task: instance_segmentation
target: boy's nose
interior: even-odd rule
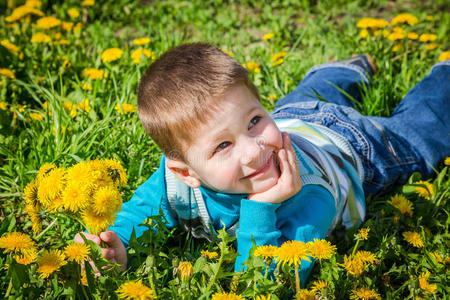
[[[258,165],[258,161],[257,161],[261,156],[262,151],[264,148],[264,142],[261,138],[256,137],[256,138],[249,138],[245,144],[245,149],[243,149],[243,154],[241,157],[241,163],[244,165],[254,165],[252,164]]]

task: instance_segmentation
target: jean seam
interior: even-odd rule
[[[446,61],[439,62],[433,65],[430,72],[432,72],[435,67],[442,66],[450,66],[450,60],[444,60]]]
[[[338,62],[329,62],[331,63],[327,63],[321,64],[311,68],[306,74],[304,78],[310,74],[310,73],[326,68],[343,68],[347,69],[352,70],[360,74],[363,79],[366,83],[367,84],[369,84],[369,80],[366,74],[366,71],[361,67],[356,65],[350,64],[346,64]]]

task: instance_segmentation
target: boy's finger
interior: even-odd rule
[[[115,258],[115,253],[114,249],[110,248],[102,248],[102,253],[103,257],[111,261],[111,260]]]
[[[100,233],[100,238],[104,241],[112,248],[117,248],[122,245],[122,241],[120,239],[114,231],[109,230],[109,231],[104,232]]]
[[[83,232],[81,232],[76,234],[74,239],[75,243],[84,243],[84,241],[81,235],[84,235],[85,238],[92,241],[97,244],[99,245],[100,243],[100,239],[98,236],[91,234]]]

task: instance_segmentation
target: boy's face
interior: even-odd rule
[[[256,98],[245,85],[241,84],[229,88],[223,96],[212,118],[195,133],[194,142],[189,146],[185,156],[189,162],[185,163],[168,159],[168,167],[177,174],[179,178],[192,187],[197,187],[201,184],[207,187],[229,193],[254,193],[266,191],[277,183],[280,173],[277,158],[277,152],[283,146],[281,132]]]

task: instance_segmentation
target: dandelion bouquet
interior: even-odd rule
[[[119,188],[127,184],[127,177],[125,171],[118,161],[110,159],[100,160],[96,159],[85,162],[80,162],[66,169],[51,163],[44,164],[39,170],[36,178],[25,187],[25,209],[31,218],[33,231],[37,233],[41,228],[41,222],[40,215],[44,212],[61,212],[76,218],[89,232],[96,235],[105,230],[114,222],[116,213],[120,210],[122,200]]]

